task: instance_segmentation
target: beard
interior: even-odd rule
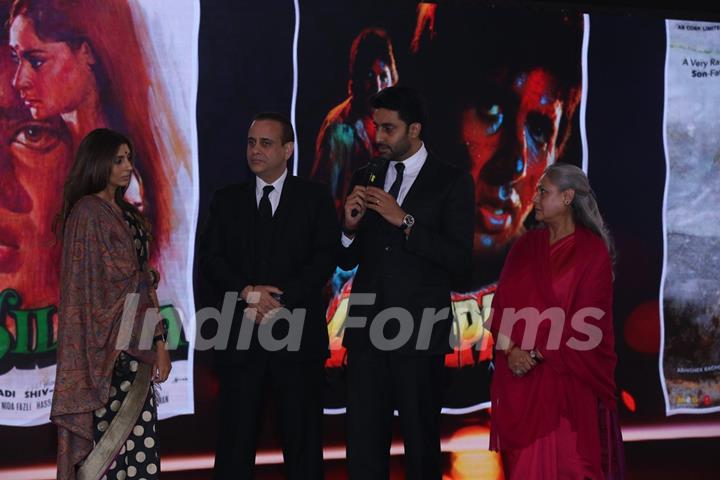
[[[389,161],[398,161],[399,159],[404,157],[411,148],[411,144],[409,138],[405,136],[392,145],[386,144],[378,144],[377,148],[379,155]]]

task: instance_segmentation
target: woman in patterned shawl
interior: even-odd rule
[[[133,173],[133,146],[125,136],[108,129],[98,129],[89,133],[82,141],[65,185],[62,211],[58,219],[58,225],[63,235],[57,369],[51,419],[58,427],[58,479],[123,479],[127,477],[159,478],[156,428],[157,416],[153,385],[167,380],[171,366],[165,343],[165,331],[157,313],[156,287],[160,276],[148,266],[148,244],[149,230],[145,217],[123,197]]]

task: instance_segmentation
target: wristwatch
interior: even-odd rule
[[[402,230],[405,230],[413,226],[415,222],[415,220],[413,216],[409,214],[407,214],[403,219],[402,224],[398,227]]]

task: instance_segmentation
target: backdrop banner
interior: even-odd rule
[[[720,256],[718,249],[720,238],[720,120],[717,109],[720,102],[720,24],[680,20],[667,20],[667,39],[665,119],[665,137],[667,172],[664,212],[665,265],[661,291],[663,327],[660,367],[667,413],[706,413],[720,410]]]
[[[197,151],[195,112],[198,70],[197,59],[200,6],[198,0],[168,0],[145,2],[138,0],[83,0],[63,3],[55,18],[45,17],[41,26],[15,20],[0,47],[0,133],[3,147],[0,174],[0,386],[0,425],[29,426],[48,422],[54,385],[58,319],[60,245],[52,230],[52,222],[60,210],[63,186],[80,140],[91,130],[105,126],[126,134],[134,144],[135,173],[126,196],[139,207],[152,223],[151,262],[162,276],[158,293],[162,315],[169,323],[169,342],[178,346],[171,354],[174,369],[159,393],[159,418],[193,412],[193,369],[194,311],[192,269],[198,198]],[[43,50],[43,39],[62,38],[70,30],[80,35],[93,56],[92,81],[85,75],[76,75],[67,58],[52,58],[52,49]],[[9,1],[0,2],[3,24],[9,16]],[[39,45],[24,44],[31,38],[38,38]]]

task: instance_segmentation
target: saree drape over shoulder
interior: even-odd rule
[[[73,208],[65,223],[61,271],[61,286],[56,380],[50,419],[58,426],[58,479],[76,479],[78,465],[84,461],[93,448],[93,412],[108,403],[113,370],[118,357],[123,350],[141,362],[145,386],[149,387],[149,367],[155,362],[155,353],[152,349],[152,338],[157,328],[155,315],[147,317],[152,319],[143,330],[146,310],[157,305],[149,274],[140,269],[131,233],[123,221],[122,215],[107,202],[93,195],[88,195],[79,200]],[[137,306],[134,314],[122,316],[129,294],[136,294]]]
[[[549,231],[545,228],[531,230],[518,240],[511,250],[504,266],[493,302],[493,313],[490,328],[496,340],[501,332],[524,350],[536,348],[545,359],[524,376],[516,378],[509,369],[506,355],[499,352],[495,357],[495,370],[491,388],[492,413],[490,447],[510,457],[524,449],[532,448],[539,439],[552,438],[555,450],[566,448],[568,443],[578,452],[559,452],[565,455],[577,455],[577,466],[574,471],[582,472],[579,478],[589,477],[595,479],[620,478],[621,452],[616,447],[620,441],[616,412],[614,370],[617,362],[614,347],[612,304],[612,270],[610,257],[603,240],[584,227],[577,226],[574,234],[549,246]],[[561,311],[562,321],[548,319],[539,323],[536,337],[532,342],[533,323],[519,314],[516,324],[502,322],[503,314],[508,318],[509,308],[516,312],[529,307],[535,312]],[[532,471],[542,470],[543,455],[552,456],[544,444],[533,451]],[[539,473],[530,478],[548,478]]]

